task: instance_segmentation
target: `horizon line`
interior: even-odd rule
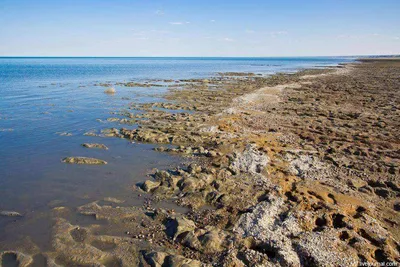
[[[336,58],[343,57],[383,57],[400,57],[400,54],[366,54],[362,55],[341,55],[331,56],[327,55],[311,56],[0,56],[0,58],[322,58],[326,57],[333,58],[338,57]]]

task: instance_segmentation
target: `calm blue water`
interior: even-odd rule
[[[116,87],[117,94],[111,96],[103,93],[105,88],[95,84],[102,82],[113,82],[132,81],[141,82],[168,79],[206,78],[214,75],[218,72],[254,72],[264,74],[272,74],[278,72],[292,72],[302,68],[330,66],[353,60],[349,58],[0,58],[0,210],[13,210],[23,213],[26,217],[20,222],[25,224],[22,231],[17,222],[10,223],[8,219],[0,218],[0,243],[28,235],[35,235],[26,225],[26,221],[30,219],[37,223],[33,214],[46,213],[55,201],[72,207],[106,196],[130,198],[131,193],[130,186],[136,182],[143,180],[147,171],[154,167],[164,167],[181,162],[179,158],[154,152],[151,145],[133,144],[123,140],[83,136],[88,131],[121,126],[103,121],[112,116],[110,112],[121,110],[132,102],[146,102],[160,100],[160,96],[167,91],[167,87],[142,88]],[[59,161],[66,156],[86,156],[102,158],[110,163],[105,166],[75,166],[63,164]],[[107,151],[83,149],[80,145],[85,142],[97,142],[105,144],[111,148]],[[47,228],[38,233],[36,224],[36,235],[45,235]],[[134,204],[142,203],[141,198],[134,198]],[[63,136],[59,133],[68,133],[73,136]]]
[[[267,74],[279,72],[292,72],[301,68],[332,65],[352,59],[345,58],[255,58],[209,58],[205,59],[193,58],[0,58],[0,141],[1,145],[0,154],[0,183],[9,178],[11,169],[17,168],[17,172],[21,171],[21,161],[29,162],[39,160],[40,157],[60,154],[53,154],[55,150],[72,149],[70,143],[77,138],[61,136],[57,133],[70,133],[78,137],[88,130],[104,128],[113,125],[100,123],[95,119],[106,119],[111,111],[119,110],[130,102],[138,102],[155,101],[154,97],[165,92],[167,88],[133,88],[117,87],[118,94],[110,96],[103,93],[104,87],[94,85],[99,82],[142,81],[154,79],[180,79],[206,77],[214,75],[218,72],[236,71],[253,72]]]

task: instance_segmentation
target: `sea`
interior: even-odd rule
[[[163,96],[168,90],[168,85],[163,85],[162,80],[173,80],[214,77],[221,72],[251,72],[266,76],[280,72],[291,73],[308,68],[322,68],[355,61],[350,57],[257,58],[76,58],[0,57],[0,211],[14,211],[20,213],[22,217],[0,216],[0,250],[13,249],[28,239],[44,251],[51,250],[52,209],[61,205],[73,209],[81,205],[108,197],[126,200],[126,205],[143,205],[145,197],[133,193],[132,189],[137,183],[145,180],[149,172],[155,168],[163,169],[181,164],[183,159],[179,157],[154,151],[152,144],[133,143],[123,139],[86,136],[87,132],[99,132],[103,129],[122,126],[106,120],[134,103],[142,103],[164,101]],[[108,161],[106,166],[71,165],[62,163],[62,159],[69,156],[82,156],[99,158]],[[150,87],[134,87],[114,86],[117,92],[113,95],[105,94],[103,84],[131,81],[141,83],[157,83],[164,86]],[[94,222],[73,212],[69,219],[75,224],[89,224]],[[102,143],[109,147],[109,151],[83,148],[82,143]],[[159,205],[174,205],[168,202]]]

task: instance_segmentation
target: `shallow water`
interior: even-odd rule
[[[177,58],[0,58],[0,210],[17,211],[25,216],[21,218],[0,217],[0,251],[4,248],[12,248],[14,243],[28,236],[43,250],[50,250],[51,208],[58,206],[65,206],[73,208],[106,197],[114,197],[127,200],[126,205],[143,205],[144,198],[132,193],[131,187],[146,178],[146,173],[153,168],[164,168],[181,163],[181,158],[152,151],[153,146],[148,144],[133,144],[123,139],[84,136],[84,132],[122,126],[107,121],[108,117],[118,117],[109,113],[119,111],[132,102],[137,103],[160,101],[162,94],[167,91],[167,87],[138,88],[115,86],[117,93],[113,95],[104,94],[105,87],[95,85],[99,83],[128,81],[160,83],[164,79],[206,78],[214,75],[218,72],[253,72],[263,74],[272,74],[278,72],[292,72],[302,68],[328,66],[353,60],[349,58],[276,58],[272,59],[228,58],[187,58],[183,59]],[[110,164],[103,166],[83,166],[63,164],[60,159],[68,156],[87,156],[106,160]],[[102,143],[108,146],[109,150],[86,149],[80,145],[85,142]],[[95,223],[84,216],[75,215],[69,219],[76,224]]]

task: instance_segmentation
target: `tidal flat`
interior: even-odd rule
[[[116,126],[92,132],[92,136],[85,136],[85,143],[107,146],[108,150],[81,148],[84,155],[70,155],[74,157],[90,156],[113,162],[112,152],[121,142],[146,148],[134,156],[144,159],[153,152],[166,160],[154,163],[154,170],[136,161],[133,169],[142,173],[131,180],[123,179],[126,188],[112,187],[120,181],[113,173],[113,163],[102,166],[66,166],[69,172],[65,180],[84,170],[98,184],[105,167],[113,179],[103,179],[112,189],[108,197],[95,198],[105,194],[81,195],[73,204],[54,200],[46,205],[51,207],[51,213],[36,214],[4,213],[6,219],[5,228],[9,234],[7,242],[1,242],[2,266],[44,266],[120,266],[327,266],[336,265],[357,266],[361,262],[399,262],[399,178],[399,86],[400,61],[375,60],[326,69],[311,69],[290,74],[284,73],[268,76],[234,72],[221,73],[212,77],[183,80],[171,86],[159,101],[133,102],[121,110],[115,110],[111,120]],[[28,235],[17,242],[11,242],[15,232],[25,228],[31,232],[52,228],[42,245],[35,244],[39,239]],[[129,156],[120,160],[129,163]],[[12,221],[23,225],[13,226]]]

